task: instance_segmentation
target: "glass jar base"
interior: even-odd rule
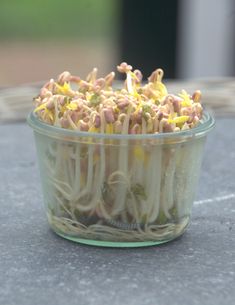
[[[53,228],[51,230],[61,237],[74,242],[91,246],[103,247],[118,248],[131,248],[144,247],[155,246],[163,244],[171,241],[181,236],[185,231],[186,230],[184,230],[179,234],[167,239],[155,241],[149,241],[129,242],[122,242],[104,241],[88,239],[85,239],[72,236],[69,236],[60,232],[59,232]]]

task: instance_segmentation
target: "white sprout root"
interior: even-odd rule
[[[181,234],[189,220],[191,204],[193,200],[193,191],[198,175],[198,165],[201,146],[196,143],[194,145],[185,143],[170,145],[151,144],[141,146],[135,143],[120,142],[119,146],[115,143],[103,143],[103,139],[97,144],[94,139],[90,139],[85,143],[70,143],[57,141],[56,143],[45,145],[45,152],[43,158],[45,176],[43,178],[48,186],[45,196],[48,218],[53,229],[61,234],[86,239],[113,241],[159,241],[171,239]],[[136,154],[136,146],[140,151]]]

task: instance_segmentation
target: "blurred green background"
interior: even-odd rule
[[[65,70],[69,70],[84,77],[94,65],[100,68],[102,74],[111,70],[119,57],[117,45],[119,30],[120,1],[116,0],[70,0],[66,1],[56,0],[36,0],[32,1],[28,0],[0,0],[0,86],[6,86],[39,81],[53,77]]]
[[[45,39],[70,39],[75,40],[79,39],[102,38],[107,38],[112,37],[117,25],[118,9],[118,1],[108,0],[79,0],[75,1],[71,0],[65,1],[53,0],[0,0],[0,38],[5,40],[26,39],[30,40]]]
[[[65,69],[84,78],[93,67],[99,68],[99,76],[116,69],[116,65],[122,61],[126,61],[143,72],[145,80],[155,68],[160,67],[164,70],[165,78],[187,78],[233,76],[235,72],[234,50],[235,46],[234,37],[235,14],[230,13],[234,10],[234,1],[193,0],[189,1],[185,0],[149,0],[144,2],[139,0],[10,0],[0,0],[0,87],[10,86],[47,80],[52,77],[54,78]],[[212,24],[208,17],[211,13],[216,23]]]

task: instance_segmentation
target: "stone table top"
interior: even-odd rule
[[[235,304],[235,150],[235,118],[218,118],[215,129],[209,135],[205,150],[197,196],[193,209],[191,224],[184,235],[178,239],[163,245],[145,248],[127,249],[101,248],[77,244],[60,238],[50,230],[44,214],[34,142],[32,132],[26,124],[10,124],[0,126],[0,207],[0,305],[6,305],[76,304],[83,305],[119,304],[134,305],[198,305],[228,305]]]

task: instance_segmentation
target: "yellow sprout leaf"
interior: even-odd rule
[[[88,132],[97,133],[99,132],[99,129],[94,126],[91,126],[88,131]]]
[[[140,99],[140,94],[137,94],[139,93],[135,90],[133,94],[133,95],[136,99]]]
[[[181,103],[182,107],[190,107],[191,106],[191,102],[189,101],[182,101]]]
[[[70,86],[66,81],[62,86],[56,83],[55,83],[58,90],[58,93],[66,95],[67,93],[68,95],[71,90]]]
[[[161,98],[167,95],[168,93],[165,85],[161,82],[157,81],[155,84],[154,89],[157,89],[155,90],[159,91],[160,98]]]
[[[49,110],[45,107],[42,117],[44,120],[47,120],[48,118],[52,121],[50,122],[54,122],[54,117],[53,112]]]
[[[134,115],[137,115],[139,111],[142,107],[143,105],[142,101],[140,101],[136,108],[135,112],[134,110]]]
[[[146,160],[145,159],[145,155],[144,151],[140,146],[136,146],[134,149],[134,154],[136,158],[142,161]]]
[[[54,121],[54,117],[52,112],[50,111],[48,111],[48,115],[51,121],[53,122]]]
[[[68,103],[70,104],[66,105],[66,108],[70,110],[77,110],[78,105],[75,103]]]
[[[185,90],[182,90],[182,93],[178,95],[184,100],[181,102],[181,105],[184,107],[190,107],[192,105],[192,101],[191,101],[190,97]]]
[[[174,123],[171,121],[177,117],[177,113],[175,111],[174,113],[170,113],[168,121],[170,123]]]
[[[190,116],[178,116],[180,117],[176,117],[172,119],[168,119],[168,123],[182,124],[188,121],[189,117]]]
[[[113,107],[114,113],[119,113],[120,111],[118,107],[116,106],[114,108]]]
[[[114,132],[113,128],[113,124],[107,124],[105,130],[106,133],[109,134],[113,134]]]
[[[44,103],[40,105],[33,111],[36,112],[40,110],[46,109],[46,103]]]

